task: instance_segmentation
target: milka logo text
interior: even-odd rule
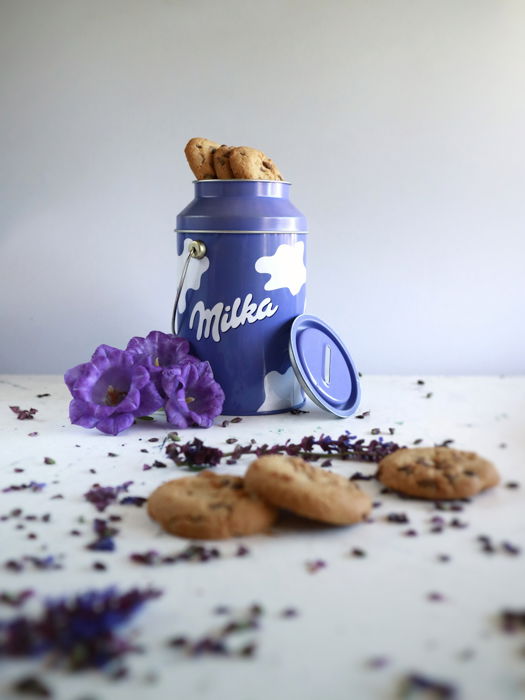
[[[189,327],[193,329],[195,321],[197,322],[196,339],[207,338],[211,336],[214,341],[219,342],[221,338],[221,334],[247,323],[251,324],[274,315],[278,309],[278,305],[273,306],[268,296],[258,304],[252,302],[253,296],[250,292],[243,300],[238,296],[231,306],[218,301],[211,309],[205,307],[203,301],[196,302],[190,317]]]

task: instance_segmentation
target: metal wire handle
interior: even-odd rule
[[[173,334],[177,336],[176,318],[178,305],[188,268],[191,259],[202,259],[206,253],[206,246],[201,240],[195,240],[190,243],[188,250],[188,255],[184,263],[184,264],[176,294],[172,316],[172,321],[171,325]]]

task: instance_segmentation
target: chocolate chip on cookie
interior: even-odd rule
[[[240,179],[263,180],[284,180],[281,174],[274,162],[261,151],[249,147],[241,146],[232,148],[229,158],[231,169],[235,178]]]
[[[233,149],[232,147],[225,145],[221,145],[215,152],[213,155],[214,168],[218,179],[233,179],[234,175],[230,165],[230,156]]]
[[[228,475],[218,475],[209,471],[204,471],[195,476],[185,477],[169,481],[158,487],[149,497],[147,507],[149,516],[158,522],[167,532],[183,537],[201,539],[220,539],[263,532],[271,526],[277,517],[277,509],[266,503],[256,494],[246,489],[244,480],[240,477]]]
[[[266,501],[276,506],[289,510],[298,515],[332,524],[341,525],[359,522],[367,516],[372,506],[371,499],[353,482],[342,476],[311,465],[299,458],[279,455],[268,455],[259,458],[250,464],[245,477],[246,487],[257,493]]]
[[[221,145],[202,137],[194,137],[188,142],[184,150],[188,162],[192,171],[198,180],[209,179],[216,179],[217,177],[214,166],[213,156],[217,148]]]
[[[426,499],[439,500],[467,498],[499,483],[499,475],[493,464],[474,453],[443,447],[422,447],[420,448],[403,448],[389,455],[379,462],[377,477],[385,486],[408,495]]]

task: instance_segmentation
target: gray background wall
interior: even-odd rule
[[[176,281],[174,227],[176,213],[192,198],[192,177],[182,153],[187,139],[198,134],[224,143],[252,145],[267,151],[293,185],[293,199],[310,221],[308,311],[326,319],[348,343],[358,367],[366,373],[512,373],[525,371],[523,258],[525,163],[525,4],[519,0],[222,0],[0,0],[0,371],[23,373],[60,372],[87,359],[100,342],[122,347],[132,335],[142,335],[153,329],[168,330]]]

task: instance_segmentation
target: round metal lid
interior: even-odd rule
[[[360,399],[360,387],[358,373],[347,349],[342,341],[330,327],[317,317],[303,314],[294,319],[291,330],[289,349],[291,363],[297,378],[306,393],[317,405],[339,417],[351,416],[357,409]]]

